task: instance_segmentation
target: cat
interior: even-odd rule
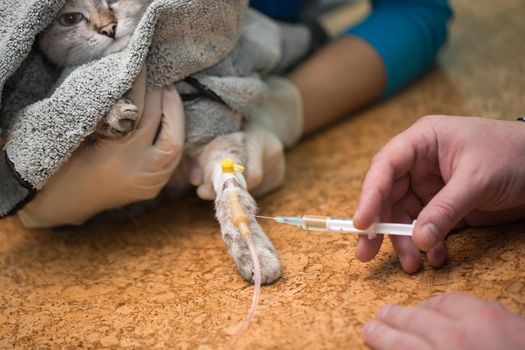
[[[66,0],[66,3],[50,26],[41,33],[38,40],[40,49],[49,60],[59,67],[64,67],[83,64],[123,50],[127,46],[136,27],[152,0]],[[240,164],[246,164],[248,156],[246,149],[246,136],[242,131],[220,136],[205,145],[194,145],[187,141],[185,145],[185,156],[167,189],[180,188],[182,178],[189,187],[190,173],[195,170],[194,163],[206,178],[213,179],[215,189],[222,185],[216,173],[222,159],[229,158]],[[242,181],[238,181],[240,202],[251,219],[249,225],[260,262],[262,282],[266,284],[273,282],[281,276],[280,262],[276,250],[254,217],[257,209],[255,201],[248,192]],[[215,200],[216,216],[221,228],[222,237],[232,258],[236,264],[241,275],[248,281],[253,283],[253,265],[249,252],[249,248],[237,229],[233,225],[228,197],[226,191],[220,191]],[[125,136],[133,130],[138,117],[138,110],[132,102],[124,98],[118,101],[102,119],[95,133],[101,137],[118,139]]]
[[[59,67],[76,66],[120,51],[126,48],[137,25],[152,0],[127,0],[67,0],[57,17],[47,29],[39,36],[38,43],[41,50],[52,63]],[[138,109],[130,100],[124,97],[115,103],[97,126],[96,135],[105,138],[120,138],[125,136],[134,129],[138,118]]]

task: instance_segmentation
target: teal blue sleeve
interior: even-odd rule
[[[447,0],[372,0],[373,11],[364,21],[355,26],[348,29],[347,34],[357,36],[369,43],[377,51],[385,66],[387,77],[387,82],[383,95],[388,96],[403,88],[427,69],[434,61],[439,50],[445,42],[447,37],[447,22],[453,14]]]

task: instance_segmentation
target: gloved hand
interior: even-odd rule
[[[283,144],[287,148],[294,146],[299,140],[303,133],[303,127],[304,117],[302,96],[298,88],[292,82],[287,79],[275,76],[271,76],[265,80],[269,88],[268,96],[258,105],[254,112],[250,121],[265,128],[276,136]]]
[[[285,173],[285,161],[283,148],[293,146],[301,138],[303,127],[303,119],[302,98],[297,88],[285,78],[271,77],[265,81],[270,88],[269,93],[256,109],[253,116],[246,124],[243,130],[246,136],[248,160],[245,166],[248,189],[253,196],[259,197],[281,186],[284,181]],[[198,186],[197,193],[200,198],[207,200],[213,200],[216,196],[211,179],[195,178],[191,182]],[[201,172],[195,172],[197,176],[202,176]]]
[[[122,140],[107,140],[85,141],[62,168],[53,175],[45,186],[27,206],[17,214],[24,225],[29,228],[58,226],[71,224],[80,225],[100,212],[119,207],[138,201],[150,199],[156,197],[170,179],[171,175],[181,159],[184,139],[184,114],[182,102],[175,88],[155,89],[146,92],[145,71],[137,79],[130,97],[138,107],[141,118],[135,131]],[[161,133],[156,137],[161,122]]]

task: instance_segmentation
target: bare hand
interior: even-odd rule
[[[431,116],[423,118],[408,129],[391,140],[374,158],[364,183],[357,211],[354,217],[356,226],[364,230],[379,216],[382,221],[411,222],[417,218],[412,239],[408,237],[391,237],[392,243],[406,272],[415,272],[421,264],[420,250],[426,252],[430,263],[435,266],[441,265],[446,259],[445,236],[453,229],[464,225],[475,226],[500,223],[525,217],[525,123],[516,121],[503,121],[466,117]],[[372,240],[360,236],[356,249],[356,255],[362,261],[369,261],[377,254],[383,239],[382,235]]]
[[[377,319],[366,324],[363,330],[363,336],[366,343],[375,349],[416,349],[420,350],[431,349],[445,349],[449,350],[460,349],[525,349],[525,319],[508,311],[498,302],[488,302],[460,293],[448,293],[424,301],[415,308],[395,305],[386,305],[379,311]]]

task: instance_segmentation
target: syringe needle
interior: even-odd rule
[[[274,217],[262,216],[257,215],[253,215],[254,217],[264,219],[270,220],[274,221],[275,219]]]

